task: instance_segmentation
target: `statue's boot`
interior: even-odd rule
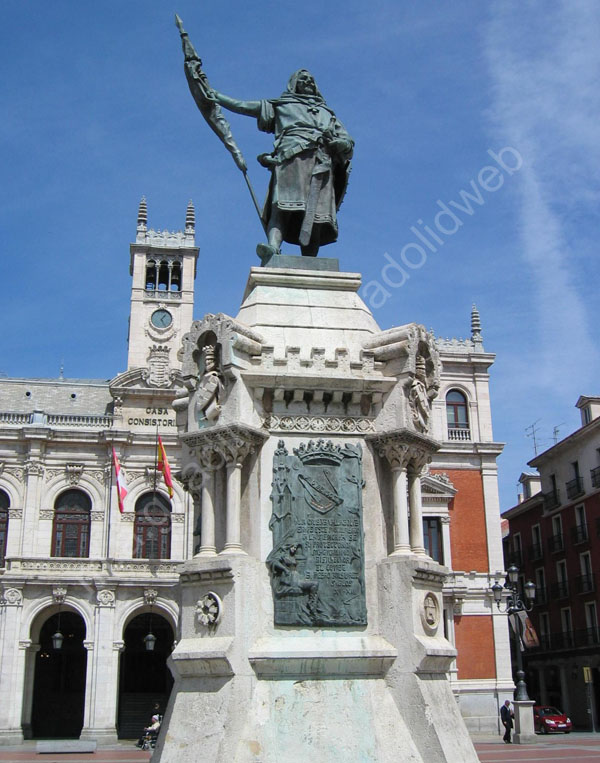
[[[277,255],[281,253],[279,249],[272,245],[265,243],[259,243],[256,248],[256,252],[261,260],[262,264],[270,260],[272,256]]]

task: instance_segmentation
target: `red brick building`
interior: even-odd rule
[[[520,481],[524,488],[523,501],[503,514],[511,526],[505,546],[507,564],[513,562],[520,568],[522,581],[529,579],[537,584],[536,599],[531,618],[539,636],[540,647],[523,652],[529,695],[541,703],[555,704],[570,715],[575,725],[581,728],[591,728],[591,708],[597,721],[597,709],[600,705],[600,634],[598,628],[598,583],[597,572],[600,568],[600,397],[582,397],[576,402],[581,414],[581,428],[530,461],[529,465],[538,469],[540,475],[528,473],[521,475]],[[585,672],[593,680],[585,684]]]

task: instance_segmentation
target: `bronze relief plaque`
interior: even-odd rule
[[[266,560],[271,574],[276,625],[321,626],[354,626],[367,624],[364,576],[364,549],[362,515],[362,450],[359,444],[334,445],[332,441],[319,440],[302,443],[290,456],[281,440],[274,455],[273,471],[272,514],[269,526],[273,534],[273,549]]]

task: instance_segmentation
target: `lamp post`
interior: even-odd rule
[[[525,600],[521,599],[518,589],[518,582],[519,568],[512,564],[507,571],[507,578],[503,586],[496,581],[492,587],[493,596],[499,611],[507,614],[508,617],[514,615],[513,621],[514,625],[516,646],[517,675],[515,701],[530,701],[527,692],[522,662],[521,647],[522,623],[519,613],[532,611],[536,586],[529,580],[524,587]],[[504,590],[508,590],[505,609],[500,609]]]

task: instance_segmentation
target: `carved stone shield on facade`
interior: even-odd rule
[[[267,558],[274,597],[275,625],[341,626],[364,625],[367,621],[364,576],[364,549],[362,519],[362,450],[360,445],[335,445],[332,441],[312,440],[294,449],[294,455],[289,455],[281,440],[274,455],[271,528],[273,535],[273,549]]]

